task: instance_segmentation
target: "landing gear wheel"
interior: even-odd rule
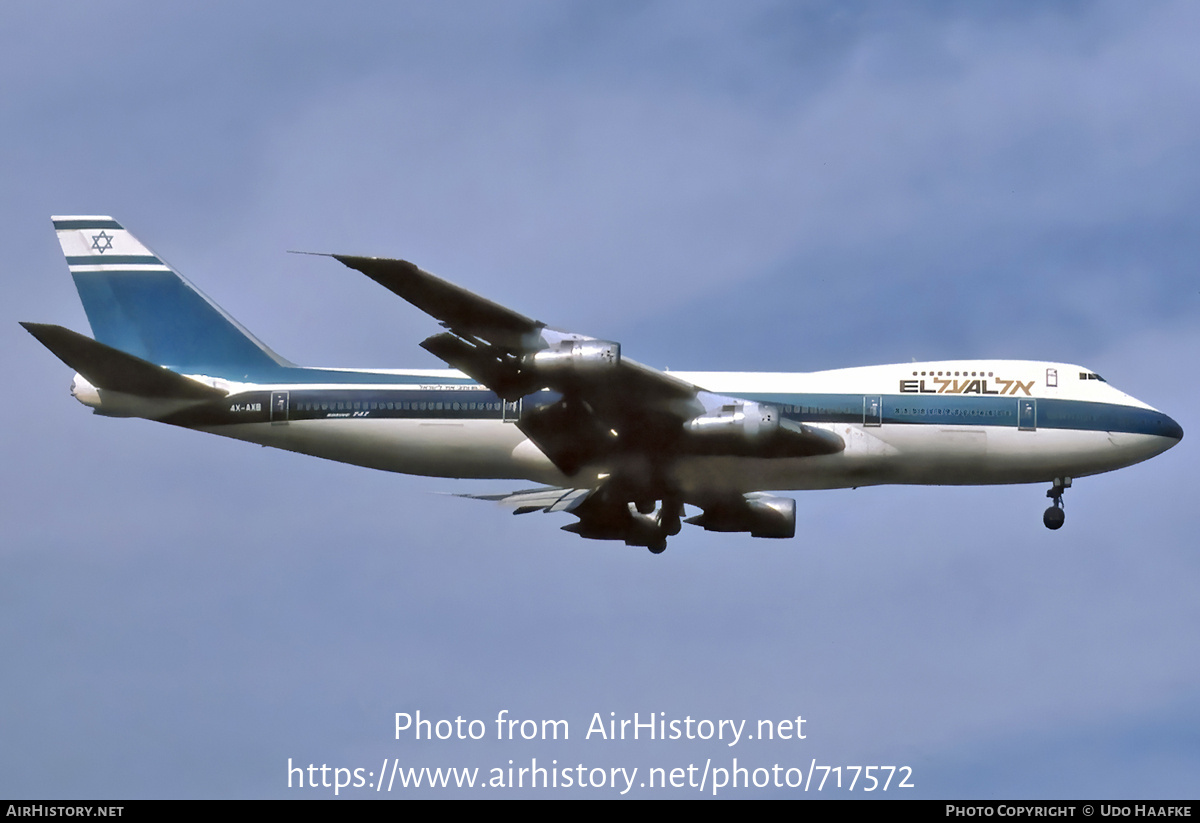
[[[1065,521],[1065,513],[1062,498],[1065,490],[1071,486],[1071,478],[1067,477],[1055,478],[1051,489],[1045,495],[1053,501],[1053,505],[1044,512],[1043,521],[1045,527],[1051,530],[1056,530],[1062,527]]]
[[[1065,521],[1065,513],[1063,509],[1057,506],[1051,506],[1045,510],[1043,517],[1044,526],[1051,530],[1056,530],[1062,527]]]
[[[682,504],[668,499],[663,501],[662,507],[659,517],[659,524],[665,536],[673,536],[678,534],[681,530],[681,515],[683,512]]]
[[[664,552],[666,548],[666,540],[664,539],[659,542],[652,544],[648,546],[649,551],[654,554],[660,554]]]

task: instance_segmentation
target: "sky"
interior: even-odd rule
[[[565,2],[93,4],[51,1],[0,6],[1,238],[9,253],[0,282],[0,357],[12,401],[1,406],[0,796],[43,798],[334,797],[334,787],[300,788],[297,769],[471,768],[550,767],[587,775],[587,788],[337,789],[347,797],[622,797],[616,769],[640,770],[626,797],[712,797],[719,769],[813,770],[811,787],[721,787],[717,797],[1195,798],[1200,755],[1200,621],[1195,458],[1200,170],[1200,8],[1191,3],[842,3]],[[354,271],[292,250],[400,257],[551,325],[620,341],[628,357],[673,370],[804,371],[913,360],[1003,358],[1077,362],[1176,419],[1188,434],[1177,448],[1135,468],[1075,481],[1061,532],[1043,529],[1044,487],[885,487],[797,493],[797,538],[783,542],[685,529],[663,555],[559,532],[570,516],[520,516],[448,494],[523,487],[374,472],[150,423],[94,417],[67,394],[72,373],[17,326],[22,319],[89,330],[50,225],[50,214],[111,214],[285,358],[305,365],[438,368],[418,345],[437,324]],[[754,739],[604,740],[590,725],[635,716],[684,723],[742,721]],[[419,740],[395,720],[419,711],[423,720],[481,720],[483,739]],[[500,717],[567,721],[569,740],[496,739]],[[912,770],[871,794],[849,778],[866,765]],[[801,718],[805,739],[758,739],[758,722]],[[684,770],[681,787],[640,787],[651,768]]]

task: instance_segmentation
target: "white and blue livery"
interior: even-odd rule
[[[24,323],[25,328],[76,372],[71,393],[100,415],[139,417],[319,457],[388,471],[459,478],[506,478],[544,484],[529,490],[491,497],[518,512],[566,511],[579,519],[563,528],[589,538],[621,540],[659,553],[686,522],[717,531],[746,531],[757,537],[793,537],[796,502],[768,492],[888,484],[961,485],[1051,483],[1044,523],[1053,530],[1063,525],[1062,494],[1074,479],[1147,461],[1180,441],[1183,429],[1168,416],[1114,388],[1090,369],[1064,363],[994,360],[911,363],[808,373],[686,373],[659,371],[625,357],[618,343],[556,330],[399,260],[332,255],[436,318],[445,329],[420,344],[454,370],[364,371],[299,367],[277,355],[110,217],[62,216],[53,222],[95,339],[58,326]]]

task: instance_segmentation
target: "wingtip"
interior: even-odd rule
[[[340,254],[329,254],[329,256],[350,267],[355,268],[361,265],[369,265],[374,263],[395,264],[399,264],[413,269],[420,270],[418,266],[410,261],[404,259],[369,256]]]

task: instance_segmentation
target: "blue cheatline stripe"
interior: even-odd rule
[[[468,421],[473,420],[501,420],[515,416],[517,403],[506,404],[491,391],[464,391],[442,390],[410,391],[357,389],[337,390],[288,389],[271,391],[264,388],[237,394],[184,410],[167,418],[164,422],[186,426],[213,426],[229,424],[261,423],[273,419],[294,421],[336,419],[352,421],[375,419]],[[272,398],[280,399],[287,394],[286,413],[271,414]]]
[[[95,229],[124,229],[116,220],[106,220],[86,219],[84,220],[59,220],[53,221],[56,230]]]
[[[1156,435],[1181,439],[1183,431],[1173,419],[1159,412],[1138,407],[1107,403],[1034,397],[1028,398],[1011,396],[992,398],[914,394],[892,395],[881,394],[881,398],[882,408],[881,423],[886,425],[976,426],[1018,428],[1018,400],[1033,399],[1037,405],[1036,429],[1099,431]],[[786,395],[755,395],[748,398],[778,406],[785,417],[802,422],[863,423],[863,394],[790,394]]]
[[[272,390],[289,392],[291,420],[345,418],[349,420],[385,418],[463,420],[504,418],[501,400],[491,391],[459,391],[443,389],[401,389],[406,385],[453,382],[439,378],[347,372],[333,373],[318,369],[282,368],[277,374],[288,388],[280,390],[267,385],[196,408],[168,421],[182,425],[219,425],[229,423],[261,422],[266,419]],[[1038,398],[1038,430],[1066,430],[1131,433],[1181,439],[1183,431],[1175,421],[1158,411],[1114,404]],[[1009,405],[1010,414],[1003,417],[963,413],[951,414],[945,400],[926,398],[930,412],[899,420],[894,413],[899,409],[914,410],[911,396],[883,396],[883,425],[947,426],[981,426],[1017,430],[1016,398],[998,400]],[[862,395],[821,395],[787,395],[795,404],[778,404],[787,418],[810,423],[862,423]],[[523,398],[524,412],[555,401],[561,396],[553,392],[538,392]],[[377,383],[377,388],[303,388],[303,382]],[[261,420],[246,412],[261,412]],[[981,399],[994,404],[997,399]],[[516,411],[512,404],[508,416]]]
[[[114,265],[164,265],[160,259],[152,255],[108,255],[100,253],[94,255],[78,256],[66,256],[67,266]]]

